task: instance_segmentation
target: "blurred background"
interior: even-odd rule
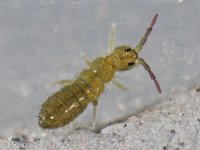
[[[32,1],[20,0],[0,0],[0,105],[0,132],[25,125],[33,124],[37,124],[37,116],[42,103],[46,100],[47,96],[58,90],[58,87],[50,88],[48,85],[62,79],[72,79],[78,76],[81,70],[87,67],[79,53],[85,53],[88,58],[92,60],[100,56],[105,56],[108,45],[108,37],[112,22],[116,22],[116,46],[126,44],[134,47],[139,41],[148,27],[153,16],[158,12],[159,16],[152,33],[140,54],[140,56],[148,62],[160,83],[163,93],[166,94],[179,88],[195,86],[199,84],[200,70],[198,66],[200,63],[200,8],[200,1],[196,0],[99,0],[89,0],[85,1],[81,0],[36,0]],[[117,73],[115,79],[127,87],[130,91],[124,91],[111,84],[106,87],[105,92],[99,97],[99,104],[97,108],[97,121],[105,120],[117,116],[122,116],[131,112],[136,112],[145,106],[150,104],[160,97],[152,81],[146,71],[140,66],[129,71]],[[91,123],[92,113],[92,108],[90,104],[88,109],[75,121],[85,123]]]

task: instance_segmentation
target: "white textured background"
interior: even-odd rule
[[[199,8],[200,4],[200,0],[96,0],[89,0],[85,1],[81,0],[36,0],[32,1],[22,0],[0,0],[0,106],[0,132],[22,125],[27,124],[37,123],[37,115],[41,105],[46,99],[46,93],[50,94],[58,89],[56,88],[49,88],[48,84],[64,78],[70,79],[77,75],[86,66],[80,56],[81,51],[85,53],[91,60],[106,53],[107,43],[108,36],[112,22],[116,22],[117,28],[116,37],[117,45],[126,44],[134,46],[139,42],[140,38],[144,33],[152,18],[155,13],[159,12],[159,17],[154,29],[140,55],[149,63],[157,77],[162,87],[163,93],[167,93],[177,88],[199,84],[200,71],[199,67],[200,61],[200,12]],[[117,74],[117,79],[131,89],[127,92],[122,91],[111,85],[106,88],[106,92],[99,98],[99,105],[97,112],[97,120],[100,121],[110,117],[121,115],[130,111],[135,111],[144,104],[149,104],[159,96],[153,84],[148,75],[141,66],[127,72]],[[86,123],[91,121],[91,107],[81,117]]]

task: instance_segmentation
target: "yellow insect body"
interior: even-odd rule
[[[78,77],[71,84],[67,85],[62,88],[57,92],[48,98],[46,102],[43,103],[39,116],[39,123],[40,127],[45,128],[55,128],[63,126],[69,123],[74,120],[77,116],[83,112],[89,103],[92,103],[95,109],[93,115],[93,119],[95,119],[96,111],[96,106],[98,102],[97,100],[99,96],[104,90],[105,83],[106,83],[112,80],[116,71],[121,71],[128,70],[136,64],[142,64],[144,68],[148,71],[150,76],[154,81],[157,88],[160,93],[161,91],[160,87],[153,73],[147,63],[143,59],[138,57],[138,54],[145,42],[146,42],[147,38],[151,31],[153,26],[157,20],[158,14],[156,14],[153,19],[150,26],[147,30],[144,36],[141,40],[139,44],[134,48],[127,46],[120,46],[114,49],[112,53],[105,57],[100,57],[89,63],[89,68],[82,71]]]

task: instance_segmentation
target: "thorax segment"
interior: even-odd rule
[[[112,61],[107,57],[100,57],[96,59],[91,63],[90,68],[93,72],[95,74],[104,82],[106,83],[110,81],[114,76],[115,70],[115,66],[113,65],[113,61]]]

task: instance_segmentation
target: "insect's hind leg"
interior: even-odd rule
[[[73,80],[68,80],[65,79],[57,81],[54,83],[49,84],[50,88],[51,87],[58,85],[62,88],[62,87],[67,86],[73,83],[75,81]]]
[[[93,112],[92,125],[92,129],[95,129],[96,123],[96,109],[98,102],[96,99],[92,104],[93,104]]]
[[[85,52],[84,54],[82,51],[81,56],[83,59],[85,64],[89,66],[90,66],[91,62],[92,61],[88,61],[90,60],[86,57]]]

